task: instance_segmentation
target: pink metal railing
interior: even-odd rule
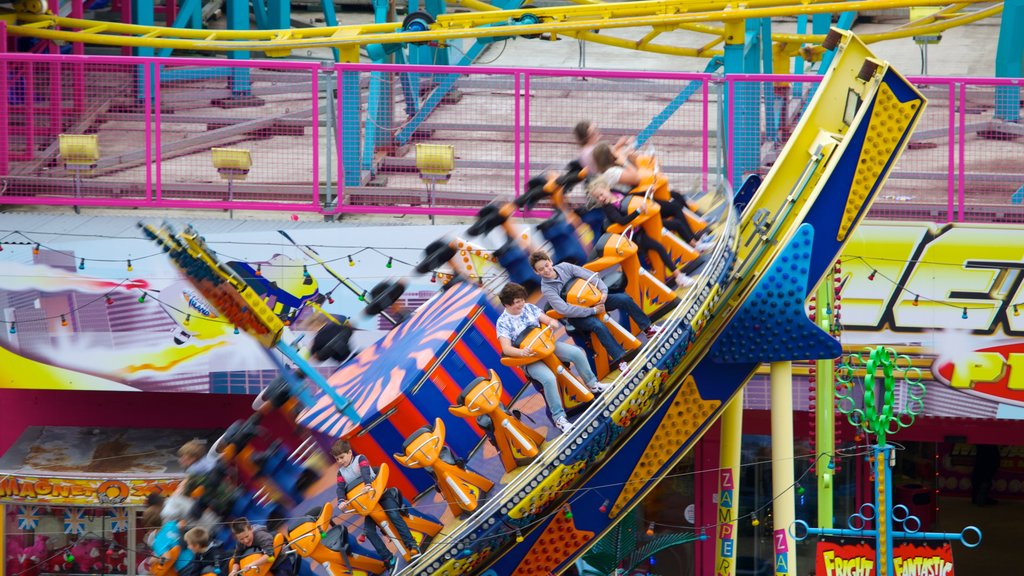
[[[308,62],[0,53],[0,203],[153,208],[248,209],[327,213],[471,215],[492,198],[520,194],[529,178],[561,166],[577,154],[570,130],[579,119],[596,120],[609,137],[639,134],[659,115],[664,122],[651,138],[663,166],[678,187],[706,185],[707,172],[737,167],[737,138],[721,139],[723,127],[732,132],[738,118],[758,118],[759,134],[742,140],[749,171],[765,174],[818,82],[817,76],[732,75],[722,78],[695,73],[343,64],[328,66]],[[1024,222],[1024,140],[1021,125],[996,118],[997,96],[1022,85],[1020,79],[912,78],[932,102],[873,210],[871,217],[938,221],[989,220]],[[416,171],[414,143],[454,143],[457,157],[451,179],[430,194]],[[96,133],[99,137],[102,158],[94,170],[72,171],[61,163],[56,142],[60,133]],[[253,155],[253,166],[243,180],[223,181],[210,162],[212,147],[245,148]],[[756,98],[737,103],[737,93],[755,94]],[[377,137],[371,150],[367,147],[366,134]],[[689,99],[675,98],[689,85]],[[724,116],[713,111],[730,102]]]

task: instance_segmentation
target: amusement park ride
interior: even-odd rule
[[[591,400],[563,377],[563,397],[578,396],[580,414],[570,432],[547,438],[507,407],[525,389],[523,374],[503,358],[493,330],[498,315],[489,293],[460,270],[459,250],[471,244],[459,238],[431,243],[416,271],[422,275],[443,270],[451,279],[443,291],[379,341],[352,357],[328,378],[319,377],[293,342],[283,342],[283,323],[191,228],[179,233],[167,227],[144,227],[220,315],[267,347],[284,353],[290,364],[261,397],[255,417],[232,428],[218,444],[222,459],[244,468],[266,491],[258,498],[239,492],[219,504],[218,512],[272,522],[289,516],[308,494],[309,475],[299,460],[263,455],[255,466],[246,445],[262,415],[283,414],[307,440],[343,438],[380,468],[372,487],[354,487],[348,495],[350,512],[371,518],[398,544],[379,502],[386,489],[398,489],[409,503],[404,509],[420,550],[399,548],[403,559],[391,573],[453,576],[461,574],[536,575],[562,572],[632,509],[699,440],[762,363],[837,357],[841,351],[837,341],[808,319],[803,305],[870,207],[923,113],[927,100],[886,62],[874,58],[863,43],[849,32],[833,30],[823,44],[833,55],[828,72],[787,144],[756,192],[739,207],[724,184],[705,191],[714,208],[714,245],[694,271],[695,285],[674,291],[639,264],[638,249],[628,230],[608,230],[590,245],[580,222],[566,222],[572,233],[539,226],[560,260],[583,257],[581,264],[599,274],[622,270],[626,292],[651,313],[661,314],[662,330],[645,342],[634,327],[606,318],[637,351],[624,374],[604,360],[595,367],[611,388]],[[276,39],[230,32],[205,40],[172,39],[113,24],[108,30],[56,31],[49,27],[83,28],[87,25],[44,16],[8,30],[36,34],[134,34],[115,39],[126,44],[163,42],[235,49],[290,49],[312,45],[350,46],[436,36],[436,26],[452,37],[502,33],[577,32],[594,29],[593,20],[553,20],[544,9],[530,11],[543,22],[507,24],[510,13],[452,15],[411,36],[394,35],[397,25],[323,29]],[[383,563],[332,523],[332,505],[290,522],[284,546],[327,568],[331,575],[384,573]],[[584,176],[575,165],[564,175],[535,179],[516,203],[488,205],[467,234],[484,237],[501,229],[515,240],[509,215],[546,197],[558,198]],[[687,14],[682,1],[627,4],[607,26],[647,23],[670,26],[703,22],[702,15]],[[513,281],[537,287],[522,247],[511,241],[503,254],[493,257]],[[387,310],[403,293],[401,282],[384,282],[366,295],[368,315]],[[348,332],[332,328],[331,338],[318,338],[311,352],[318,357],[348,357]],[[488,437],[499,450],[501,466],[496,470],[476,469]],[[438,499],[446,506],[441,518],[426,517],[415,508]],[[593,18],[609,9],[599,4],[558,10]],[[842,11],[868,2],[834,5],[809,3],[805,10]],[[549,348],[547,334],[530,334],[522,346]],[[754,2],[743,13],[768,15],[772,2]],[[634,202],[645,202],[654,184],[636,188]],[[670,252],[680,265],[690,256],[684,246]],[[600,344],[581,342],[601,361]],[[653,215],[641,226],[657,226]]]

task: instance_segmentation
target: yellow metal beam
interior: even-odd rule
[[[482,12],[499,11],[500,8],[479,0],[448,0],[448,3],[457,5],[474,10]]]
[[[640,40],[636,42],[636,48],[642,48],[646,46],[664,31],[658,28],[654,28],[649,32]]]
[[[222,51],[249,50],[286,54],[289,50],[381,43],[420,42],[467,38],[547,34],[561,34],[621,47],[682,56],[707,56],[709,45],[693,48],[638,43],[620,38],[598,38],[592,30],[638,27],[650,27],[661,31],[684,28],[721,36],[726,31],[709,24],[724,21],[728,27],[749,18],[763,18],[934,5],[934,0],[856,0],[849,2],[810,0],[747,0],[740,9],[725,1],[657,0],[501,11],[479,0],[460,0],[478,6],[484,11],[471,13],[442,15],[429,31],[417,32],[400,32],[401,23],[368,24],[305,29],[286,36],[284,30],[227,30],[211,31],[96,22],[51,15],[18,14],[17,23],[7,27],[10,34],[52,40],[105,45]],[[971,0],[950,6],[936,17],[925,18],[896,30],[863,36],[864,41],[873,42],[917,35],[933,34],[995,15],[1002,11],[1001,2],[977,12],[948,17],[964,7],[984,0]],[[773,40],[793,46],[802,43],[821,43],[823,35],[773,34]],[[525,14],[532,14],[542,20],[534,25],[517,25],[509,23]]]
[[[692,57],[707,57],[715,54],[701,54],[698,49],[660,44],[647,44],[642,47],[638,47],[636,40],[621,38],[604,34],[598,34],[591,32],[566,32],[564,35],[591,42],[622,48],[638,50],[675,56]]]

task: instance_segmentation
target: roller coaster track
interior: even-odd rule
[[[368,24],[285,30],[204,30],[135,25],[61,17],[56,15],[9,12],[0,14],[8,23],[8,34],[54,41],[102,45],[181,49],[204,51],[260,51],[274,57],[284,57],[294,50],[327,47],[340,48],[344,60],[357,61],[359,45],[443,41],[461,38],[489,38],[547,34],[570,36],[620,47],[682,56],[709,57],[722,53],[715,48],[735,32],[733,25],[747,19],[835,13],[936,5],[934,0],[862,0],[847,2],[808,0],[750,0],[737,7],[735,3],[722,1],[661,0],[615,3],[589,3],[575,6],[509,10],[499,10],[479,0],[462,0],[457,3],[477,11],[443,15],[424,31],[404,31],[402,23]],[[967,0],[943,7],[940,11],[885,32],[863,35],[862,40],[867,43],[921,35],[932,35],[1002,13],[1002,2],[973,11],[965,10],[973,4],[988,3],[981,0]],[[810,60],[820,53],[820,47],[804,50],[803,43],[820,44],[825,35],[781,33],[771,37],[787,56],[802,54]],[[680,29],[713,35],[714,39],[700,47],[684,47],[652,42],[658,35]],[[594,31],[620,28],[651,28],[640,41],[600,35]]]

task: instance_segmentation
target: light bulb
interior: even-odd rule
[[[355,262],[350,254],[347,258],[348,258],[348,264],[350,267],[354,267],[355,266]]]
[[[257,266],[256,273],[255,271],[256,276],[262,276],[262,271],[261,264],[258,264]]]
[[[393,259],[394,258],[390,257],[389,258],[385,266],[385,267],[389,269],[392,268],[393,264]]]
[[[968,308],[964,307],[962,313],[962,319],[968,319],[968,314],[967,309]]]
[[[240,334],[240,331],[238,327],[236,326],[235,325],[233,333],[234,332],[235,336],[236,335]]]
[[[144,303],[144,302],[146,298],[146,293],[143,292],[141,296],[139,297],[137,301],[140,303]]]
[[[190,322],[191,315],[189,314],[187,314],[183,323],[184,326],[189,326]]]
[[[36,243],[32,251],[33,255],[38,255],[40,252],[40,244]]]
[[[11,334],[16,334],[17,330],[16,329],[16,323],[12,322],[9,332]]]
[[[68,326],[68,322],[64,314],[63,314],[60,316],[61,320],[61,326],[64,327]]]
[[[873,269],[871,273],[869,274],[868,279],[870,281],[874,281],[877,272],[878,271]]]
[[[128,259],[127,262],[127,271],[131,272],[133,269],[132,263],[130,259]]]
[[[916,294],[912,304],[914,307],[919,306],[919,300],[920,296]]]
[[[86,259],[82,258],[78,267],[79,270],[84,270],[85,268],[85,260]]]

